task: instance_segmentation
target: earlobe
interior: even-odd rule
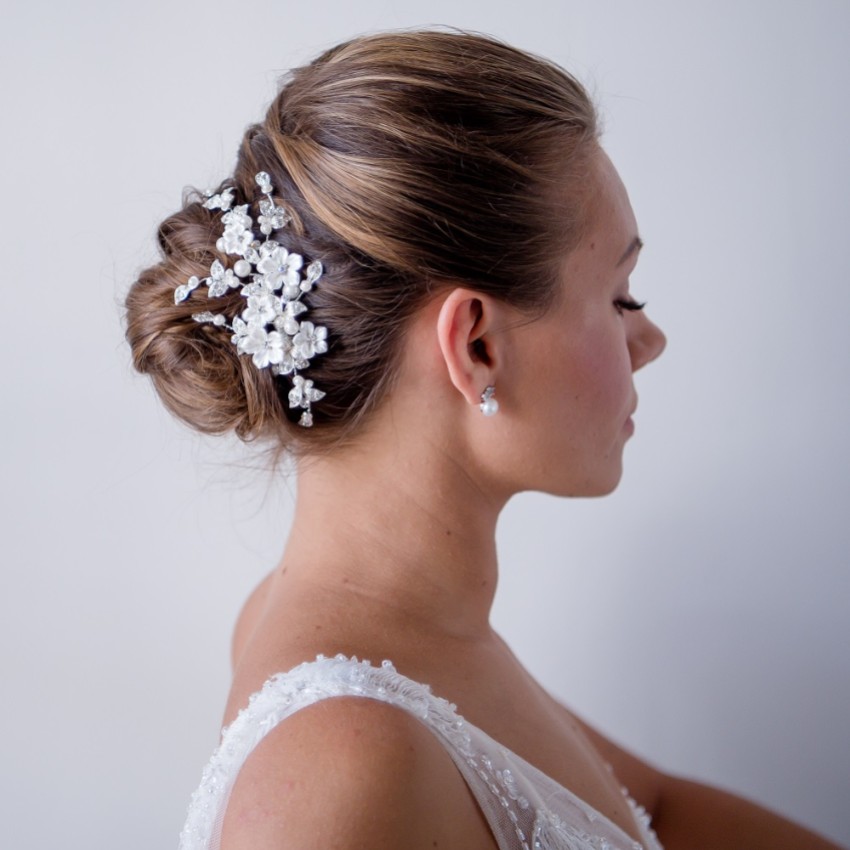
[[[479,404],[483,388],[495,383],[497,358],[494,342],[487,332],[492,330],[495,304],[488,296],[468,289],[456,288],[447,295],[440,309],[437,325],[438,341],[450,381],[470,404]]]
[[[495,397],[495,386],[491,385],[484,390],[481,396],[481,400],[480,407],[481,411],[485,416],[490,417],[495,416],[499,409],[499,404]]]

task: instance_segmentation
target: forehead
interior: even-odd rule
[[[573,310],[577,301],[582,303],[599,292],[603,292],[610,281],[620,278],[620,263],[626,251],[636,240],[637,226],[626,189],[615,168],[604,151],[598,149],[591,162],[585,205],[585,223],[581,239],[577,246],[563,256],[560,273],[561,285],[559,299],[560,304],[570,303]]]
[[[612,252],[618,260],[623,251],[637,234],[637,225],[626,188],[616,169],[605,151],[600,148],[594,158],[592,166],[594,173],[591,179],[592,188],[588,206],[588,224],[585,242],[592,239],[595,248],[601,252]]]

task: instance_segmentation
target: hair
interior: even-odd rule
[[[206,277],[215,258],[229,265],[215,244],[222,231],[220,213],[203,207],[204,196],[193,189],[184,198],[183,208],[159,225],[160,262],[142,272],[127,294],[127,335],[136,369],[150,375],[163,402],[177,417],[204,433],[235,433],[243,440],[262,439],[295,456],[326,451],[351,439],[378,407],[397,376],[406,326],[415,312],[448,285],[462,285],[500,299],[533,317],[546,311],[558,297],[558,263],[582,238],[590,159],[598,134],[595,108],[581,84],[557,65],[489,38],[464,32],[418,31],[370,35],[341,44],[287,75],[263,122],[246,129],[232,176],[220,185],[235,187],[236,203],[255,203],[262,197],[254,179],[260,170],[270,174],[276,198],[293,215],[291,224],[273,237],[308,260],[320,258],[326,272],[306,298],[310,321],[328,327],[328,353],[313,358],[306,373],[327,395],[313,406],[314,426],[304,429],[288,406],[289,380],[254,366],[250,357],[239,354],[225,329],[195,322],[198,294],[175,306],[174,290],[191,276]],[[218,300],[215,310],[232,318],[244,309],[244,298],[233,290]]]

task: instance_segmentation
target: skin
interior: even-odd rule
[[[248,600],[234,638],[234,679],[224,721],[228,724],[269,676],[323,653],[393,660],[398,670],[458,705],[466,719],[570,789],[636,839],[639,833],[619,788],[622,783],[652,815],[665,848],[829,848],[834,846],[739,798],[667,776],[612,744],[551,698],[525,670],[488,623],[498,575],[495,534],[499,513],[513,494],[529,489],[565,496],[598,496],[612,491],[619,481],[637,399],[632,375],[662,353],[665,338],[644,313],[626,310],[628,277],[637,261],[636,224],[625,189],[607,155],[598,151],[588,231],[581,245],[561,261],[560,299],[544,317],[533,322],[507,305],[466,288],[448,286],[413,319],[398,383],[355,447],[299,464],[295,518],[281,563]],[[272,731],[245,762],[230,797],[222,834],[222,850],[279,850],[283,848],[445,848],[493,850],[497,845],[471,794],[440,743],[406,712],[369,700],[338,697],[299,712]],[[495,418],[483,417],[478,408],[482,390],[493,384],[501,408]]]

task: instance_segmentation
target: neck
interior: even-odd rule
[[[441,452],[425,440],[413,447],[398,440],[391,451],[384,442],[380,451],[353,449],[328,459],[316,459],[300,464],[294,523],[283,559],[287,581],[306,583],[322,592],[351,594],[410,625],[449,636],[473,639],[489,633],[489,617],[498,577],[495,532],[499,513],[506,500],[485,492],[456,460],[450,446]]]

